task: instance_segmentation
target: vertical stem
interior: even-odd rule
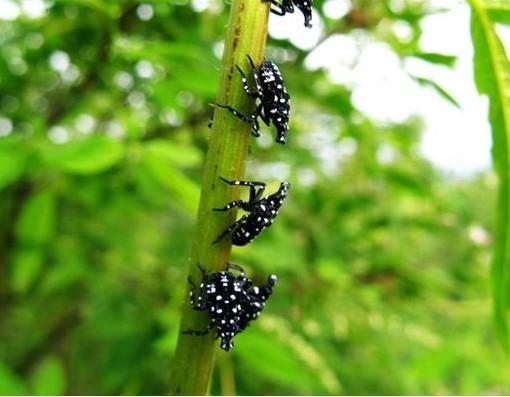
[[[232,356],[227,352],[220,351],[217,360],[220,387],[221,395],[226,396],[232,396],[236,395],[236,390],[234,373],[234,369],[233,365]]]
[[[235,221],[235,211],[226,214],[213,212],[212,208],[219,207],[239,197],[239,190],[227,186],[219,180],[219,175],[231,179],[243,179],[251,134],[249,125],[235,117],[224,109],[216,108],[214,112],[214,121],[204,166],[200,204],[189,266],[190,275],[195,282],[200,283],[200,276],[197,263],[201,263],[208,272],[223,270],[230,256],[231,248],[230,240],[226,238],[216,244],[212,244],[213,240],[224,230]],[[237,65],[249,72],[248,53],[258,65],[262,61],[266,40],[269,3],[261,0],[232,0],[221,70],[217,102],[228,104],[248,115],[254,108],[254,103],[245,93],[242,87],[240,76],[235,67]],[[216,345],[213,332],[203,337],[181,334],[185,330],[205,330],[209,321],[206,313],[193,311],[189,304],[188,289],[184,301],[180,331],[172,369],[170,395],[206,395],[208,390]]]

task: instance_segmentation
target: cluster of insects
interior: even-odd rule
[[[204,335],[215,330],[216,338],[221,338],[220,347],[229,352],[233,347],[233,338],[248,327],[250,323],[258,317],[272,293],[277,281],[276,275],[270,275],[265,284],[255,285],[241,267],[228,263],[225,270],[209,273],[200,264],[201,280],[199,286],[189,277],[190,291],[190,304],[194,310],[207,312],[209,320],[206,330],[186,330],[184,334],[195,335]],[[273,125],[276,130],[276,143],[286,144],[289,129],[290,107],[290,98],[278,66],[272,61],[264,59],[258,67],[248,54],[247,56],[251,69],[252,87],[246,73],[237,65],[245,93],[256,102],[256,107],[252,114],[247,115],[227,104],[215,104],[219,107],[226,109],[236,117],[251,125],[251,134],[256,137],[260,136],[260,119],[268,126]],[[230,180],[220,176],[220,180],[229,185],[249,188],[249,200],[235,200],[219,208],[213,208],[212,211],[225,212],[238,207],[247,213],[218,235],[212,243],[215,244],[228,237],[232,245],[244,246],[250,243],[265,229],[271,226],[287,196],[291,185],[285,180],[274,193],[264,196],[266,183],[258,181]],[[303,14],[305,27],[311,27],[312,8],[312,0],[284,0],[280,3],[276,0],[262,0],[271,2],[271,12],[280,15],[293,12],[296,6]]]

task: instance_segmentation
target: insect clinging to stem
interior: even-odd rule
[[[231,234],[232,245],[243,246],[249,243],[266,228],[270,227],[278,213],[279,209],[283,203],[287,196],[290,186],[289,182],[282,182],[279,188],[276,192],[265,197],[261,197],[265,190],[265,183],[261,182],[235,180],[231,181],[224,178],[220,177],[222,181],[230,185],[237,186],[245,186],[250,188],[250,195],[248,201],[238,200],[229,203],[222,208],[215,208],[214,211],[227,211],[235,207],[238,207],[249,213],[243,216],[219,235],[213,243],[216,243],[229,234]]]
[[[251,57],[248,55],[247,57],[251,66],[255,89],[250,88],[247,76],[237,64],[236,66],[240,74],[243,87],[248,96],[261,101],[251,115],[247,116],[230,106],[225,104],[215,104],[219,107],[229,110],[233,115],[246,122],[251,124],[252,130],[252,135],[256,137],[260,136],[260,132],[259,117],[268,127],[271,123],[276,127],[277,133],[276,142],[282,144],[286,143],[289,127],[290,105],[290,97],[285,86],[281,73],[277,65],[273,62],[269,60],[264,60],[259,68],[256,67]]]
[[[188,280],[190,287],[190,303],[194,310],[207,312],[209,316],[209,323],[207,329],[202,331],[190,330],[184,331],[184,334],[200,336],[205,335],[215,328],[217,338],[221,338],[220,347],[227,352],[233,349],[233,337],[246,329],[250,323],[258,317],[272,293],[278,279],[274,274],[269,276],[266,283],[261,285],[254,285],[252,280],[247,276],[241,267],[233,264],[227,264],[226,270],[208,274],[202,266],[198,265],[201,272],[201,284],[197,287],[189,277]],[[231,269],[239,271],[238,275],[232,274]]]

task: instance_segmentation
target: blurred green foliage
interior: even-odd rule
[[[227,10],[224,2],[174,0],[149,2],[90,0],[46,2],[46,11],[35,18],[23,14],[13,21],[0,20],[0,243],[0,394],[165,394],[168,384],[186,279],[191,237],[200,188],[201,164],[207,144],[209,105],[214,99]],[[288,147],[275,147],[267,135],[253,142],[247,175],[274,182],[286,176],[293,184],[291,195],[276,224],[249,247],[234,249],[233,261],[245,267],[254,278],[264,279],[269,272],[277,273],[281,281],[263,316],[246,332],[237,337],[234,353],[220,355],[212,384],[212,393],[267,394],[478,394],[509,393],[508,362],[498,346],[492,326],[488,277],[496,180],[489,174],[457,179],[435,170],[417,151],[422,122],[415,118],[401,124],[380,124],[369,119],[351,104],[350,89],[332,82],[324,70],[309,71],[303,66],[307,53],[286,40],[269,40],[268,55],[280,64],[293,99],[292,135]],[[420,20],[432,10],[424,3],[356,0],[345,17],[334,19],[322,13],[323,0],[315,5],[327,35],[364,33],[371,40],[387,43],[401,58],[414,57],[447,68],[455,61],[447,54],[425,54],[419,49]],[[404,22],[411,28],[406,40],[393,33],[392,25]],[[438,86],[438,93],[450,101],[449,94]]]

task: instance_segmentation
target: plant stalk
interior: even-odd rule
[[[212,212],[213,208],[223,207],[226,203],[239,198],[239,190],[225,184],[219,178],[220,176],[230,179],[243,179],[251,136],[249,124],[238,119],[225,109],[215,107],[214,119],[203,171],[201,196],[189,267],[189,274],[196,284],[200,284],[200,272],[197,265],[199,262],[209,272],[224,270],[231,253],[231,243],[228,236],[216,244],[212,244],[219,234],[236,220],[236,211],[222,212]],[[254,110],[254,101],[246,95],[243,89],[240,76],[235,66],[239,65],[249,76],[249,64],[247,58],[248,53],[257,65],[261,63],[266,43],[269,2],[258,0],[232,0],[216,101],[223,104],[228,104],[246,114]],[[206,330],[208,323],[207,313],[194,311],[189,304],[189,288],[187,288],[184,300],[179,336],[172,369],[170,395],[204,395],[208,393],[215,351],[218,349],[214,331],[205,336],[194,336],[181,333],[187,330]]]

